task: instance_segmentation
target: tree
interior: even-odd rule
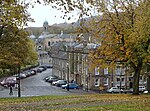
[[[98,59],[100,60],[95,62],[103,63],[103,64],[107,62],[107,61],[111,61],[111,64],[116,64],[116,62],[120,62],[125,64],[134,70],[133,79],[133,94],[135,95],[139,94],[139,79],[141,72],[144,68],[143,66],[144,66],[149,62],[150,58],[150,10],[148,7],[150,6],[150,2],[147,0],[126,0],[128,1],[120,0],[111,0],[103,1],[105,0],[100,0],[97,4],[99,3],[98,7],[99,11],[103,11],[102,19],[98,21],[95,21],[95,24],[90,27],[94,28],[94,27],[98,30],[89,33],[93,33],[96,37],[100,37],[99,35],[102,34],[101,39],[101,45],[96,52],[93,53],[94,56],[90,56],[94,59]],[[95,27],[98,26],[100,27]]]
[[[37,59],[37,53],[35,51],[35,46],[34,48],[33,43],[30,38],[27,37],[27,33],[22,29],[12,28],[14,27],[8,27],[10,28],[6,28],[8,29],[3,32],[7,31],[6,32],[3,36],[0,42],[1,46],[0,44],[0,64],[1,68],[6,69],[16,68],[18,65],[23,66],[21,65],[34,64]],[[16,30],[18,31],[17,34],[14,35],[14,30]],[[10,30],[12,30],[13,29],[12,33]]]
[[[0,67],[3,69],[8,69],[15,68],[19,66],[24,65],[30,62],[31,63],[37,59],[37,55],[33,49],[32,45],[28,37],[27,37],[28,35],[23,28],[27,21],[31,20],[26,10],[27,5],[25,3],[24,5],[19,3],[15,0],[8,1],[0,0],[0,8],[1,12],[0,16]]]

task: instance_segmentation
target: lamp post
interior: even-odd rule
[[[20,84],[20,71],[21,73],[20,68],[20,64],[18,67],[18,97],[21,97],[21,93]]]
[[[62,79],[64,79],[64,66],[63,68],[63,72]]]
[[[84,61],[84,65],[85,63],[84,68],[85,82],[86,82],[85,85],[86,85],[85,88],[88,93],[88,83],[89,85],[88,81],[89,83],[88,79],[88,75],[87,62],[86,64],[87,60],[87,53],[86,55],[87,51],[87,41],[85,40],[83,40],[83,53],[85,54]]]
[[[67,91],[69,91],[69,64],[67,62],[67,80],[68,82],[67,87]]]
[[[87,93],[88,91],[88,80],[89,78],[87,74],[87,76]]]

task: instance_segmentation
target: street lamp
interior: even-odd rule
[[[86,90],[88,93],[88,83],[89,85],[88,81],[89,83],[88,79],[89,77],[88,76],[88,72],[86,61],[87,61],[87,41],[85,40],[83,40],[83,53],[85,54],[84,61],[85,63],[83,64],[86,64],[84,67],[84,71],[85,69],[84,73],[85,77],[85,81],[86,83],[85,84]]]
[[[87,93],[88,91],[88,78],[89,80],[88,74],[86,79],[87,81]]]
[[[63,68],[63,72],[62,79],[64,79],[64,66]]]
[[[68,82],[67,87],[67,91],[69,91],[69,64],[67,62],[67,80]]]
[[[21,71],[20,67],[21,68],[19,64],[18,69],[18,97],[21,97],[21,93],[20,84],[20,71],[21,73],[20,69]]]

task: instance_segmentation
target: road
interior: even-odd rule
[[[49,75],[51,75],[52,71],[52,69],[46,69],[48,70],[41,72],[43,73],[37,73],[36,75],[32,76],[29,77],[21,80],[21,97],[33,96],[50,95],[69,95],[76,94],[91,93],[89,92],[84,91],[81,89],[73,90],[75,89],[73,89],[68,92],[67,90],[63,89],[62,89],[59,87],[58,87],[51,85],[43,80],[43,78]],[[0,98],[11,97],[18,97],[18,90],[17,88],[13,88],[13,95],[9,95],[9,90],[10,92],[9,88],[3,88],[1,85],[0,87]],[[94,93],[93,91],[92,93]]]

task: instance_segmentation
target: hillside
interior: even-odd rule
[[[75,28],[77,27],[74,27],[70,24],[64,23],[60,23],[62,24],[55,24],[51,26],[48,27],[48,32],[51,34],[60,34],[61,32],[62,31],[67,34],[70,33],[74,33],[75,32]],[[44,30],[44,28],[42,27],[29,27],[25,29],[29,32],[30,36],[32,34],[36,36],[37,37],[41,35],[41,34]]]

